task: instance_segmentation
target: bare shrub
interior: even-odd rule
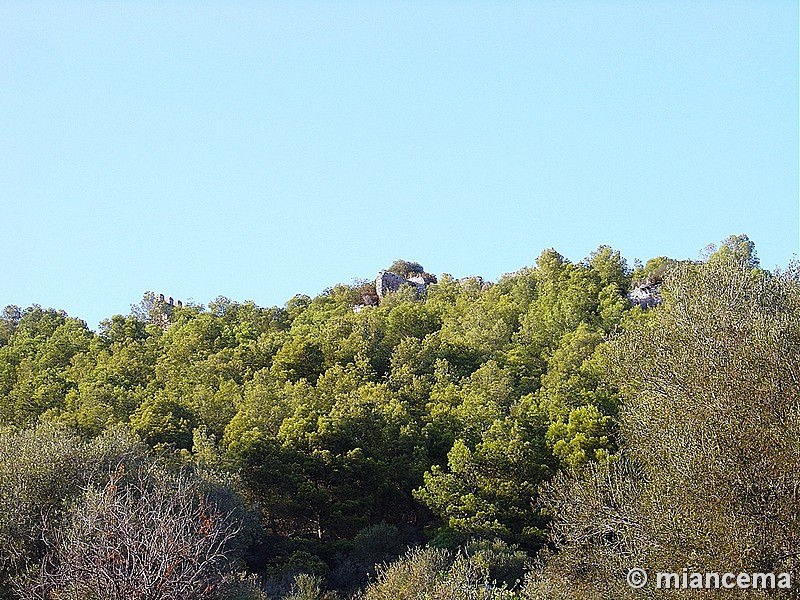
[[[229,563],[228,545],[239,530],[230,515],[224,514],[207,498],[196,479],[183,472],[172,474],[158,471],[156,467],[142,468],[127,474],[121,464],[103,487],[89,486],[61,526],[45,526],[43,538],[47,551],[39,572],[18,585],[18,593],[22,599],[79,598],[83,600],[197,600],[215,597]]]

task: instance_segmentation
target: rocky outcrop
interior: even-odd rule
[[[644,281],[633,287],[627,296],[633,305],[637,305],[644,309],[652,308],[661,304],[662,300],[660,292],[660,284]]]
[[[429,281],[426,281],[425,274],[415,275],[409,278],[405,278],[389,271],[383,270],[378,273],[375,282],[375,288],[379,299],[382,299],[389,293],[398,291],[403,285],[407,285],[413,288],[419,296],[425,292]],[[430,278],[435,282],[435,277],[427,276]]]
[[[397,291],[407,281],[402,276],[383,270],[378,273],[375,282],[375,286],[378,297],[382,299],[387,293]]]
[[[429,273],[418,273],[408,277],[406,281],[425,286],[437,283],[437,277]]]

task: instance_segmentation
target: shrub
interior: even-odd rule
[[[172,474],[161,471],[156,465],[142,466],[129,474],[121,463],[103,486],[90,485],[61,525],[45,526],[44,539],[47,550],[40,572],[17,585],[22,600],[61,597],[71,597],[98,600],[200,600],[214,597],[231,560],[226,546],[236,535],[238,528],[229,515],[221,513],[202,491],[199,480],[183,472]]]

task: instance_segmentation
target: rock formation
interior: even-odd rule
[[[429,273],[419,273],[411,276],[407,278],[407,281],[420,285],[425,286],[437,283],[437,277]]]
[[[662,300],[659,283],[653,283],[647,280],[633,287],[627,295],[632,304],[637,305],[644,309],[652,308],[661,304]]]
[[[379,298],[385,297],[387,293],[397,291],[402,285],[406,283],[406,279],[394,273],[384,270],[380,270],[376,278],[375,283],[376,292]]]
[[[416,274],[411,277],[406,278],[386,270],[381,270],[378,274],[375,281],[375,288],[379,299],[383,299],[388,293],[397,291],[405,284],[413,288],[418,295],[422,295],[426,290],[428,283],[436,283],[436,278],[428,274]]]

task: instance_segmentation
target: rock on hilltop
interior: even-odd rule
[[[409,277],[405,277],[387,270],[380,270],[375,280],[375,289],[379,299],[383,299],[388,293],[397,291],[404,285],[410,286],[418,295],[422,295],[426,290],[428,285],[437,282],[436,276],[426,273],[415,273]]]

